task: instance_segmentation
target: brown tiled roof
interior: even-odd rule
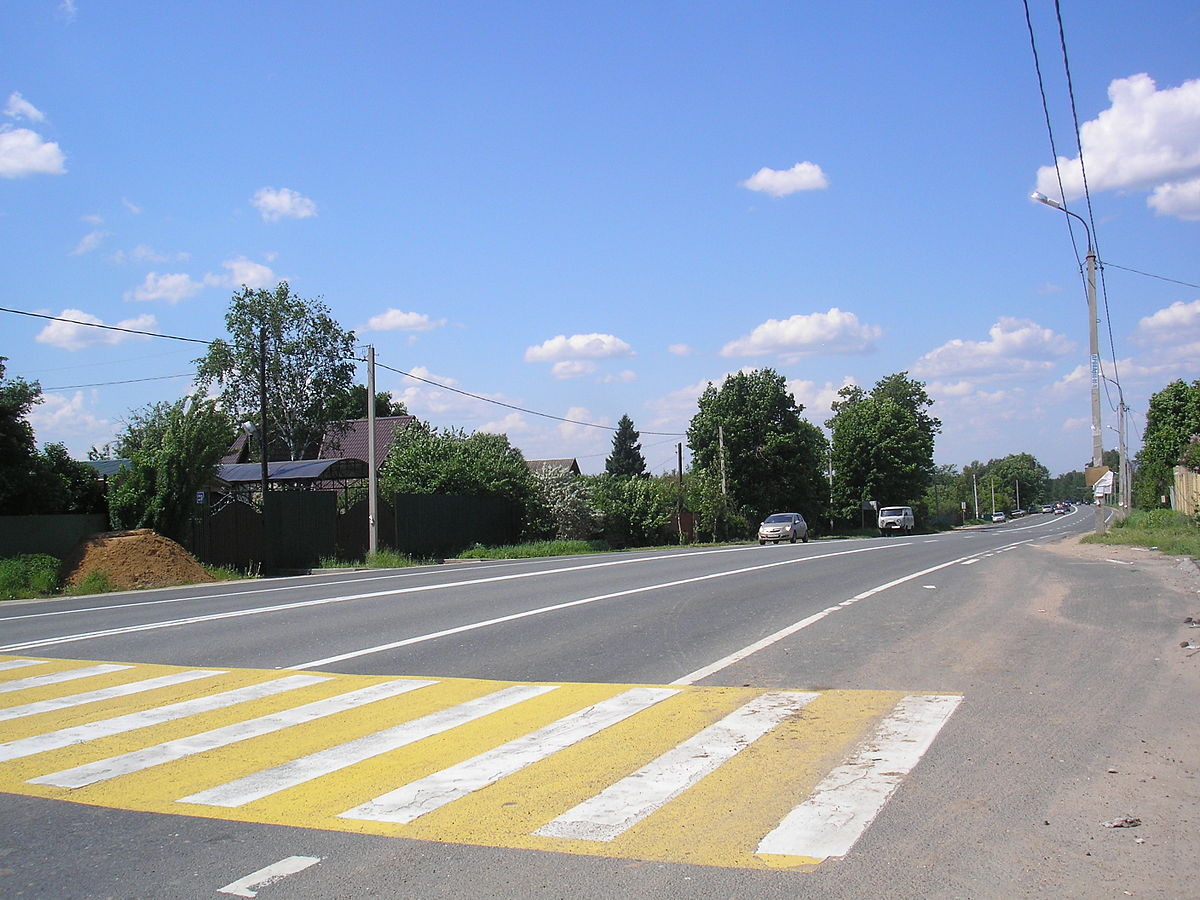
[[[323,459],[344,458],[353,458],[368,462],[368,420],[364,418],[340,423],[332,423],[321,445],[319,457]],[[383,462],[398,430],[417,420],[414,416],[377,417],[375,421],[376,467]],[[344,431],[338,428],[344,425]]]

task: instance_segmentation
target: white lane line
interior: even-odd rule
[[[256,888],[260,889],[286,877],[305,870],[321,861],[320,857],[291,856],[220,888],[216,892],[243,898],[255,898],[257,894]]]
[[[363,656],[392,650],[457,634],[607,600],[744,574],[776,567],[799,564],[823,559],[884,549],[886,547],[867,547],[858,549],[790,559],[662,583],[645,585],[630,589],[588,597],[476,622],[324,658],[293,665],[280,666],[290,670],[300,670],[327,666]],[[908,546],[904,544],[890,544],[891,547]]]
[[[6,761],[134,730],[140,728],[290,691],[329,680],[326,676],[295,675],[213,695],[196,698],[178,703],[50,732],[0,744],[0,761]]]
[[[685,685],[693,684],[722,670],[810,626],[839,611],[886,590],[925,575],[979,556],[979,552],[924,569],[872,588],[838,604],[828,607],[704,667],[675,680],[669,683]],[[1031,538],[1008,545],[1013,547],[1032,542]]]
[[[6,693],[46,686],[100,675],[132,668],[132,665],[103,664],[31,677],[0,683],[0,693]]]
[[[694,552],[690,554],[673,554],[641,557],[550,569],[386,590],[330,597],[187,617],[183,618],[59,636],[0,646],[0,652],[14,652],[87,640],[211,622],[322,606],[358,600],[446,590],[516,580],[545,577],[594,569],[635,564],[698,554]],[[753,549],[748,546],[701,552],[706,553],[744,552]],[[817,556],[797,558],[773,565],[801,562],[825,557]],[[846,552],[861,552],[886,548],[880,547]],[[769,568],[771,564],[760,567],[751,567],[740,571],[750,571],[756,568]]]
[[[980,561],[977,557],[976,559],[972,559],[962,562],[961,565],[968,566],[977,564]]]
[[[32,666],[47,664],[48,660],[32,660],[18,659],[16,660],[7,660],[0,663],[0,671],[10,670]]]
[[[468,760],[422,778],[340,814],[341,818],[407,824],[428,813],[512,774],[676,694],[679,690],[662,688],[633,688]]]
[[[163,743],[32,779],[26,783],[50,785],[74,789],[147,769],[159,765],[323,718],[438,683],[434,681],[411,681],[385,682],[257,718],[235,723],[203,733]]]
[[[419,741],[556,689],[556,686],[516,685],[357,739],[183,798],[178,802],[234,808]]]
[[[825,777],[807,799],[789,813],[777,827],[763,838],[757,849],[758,854],[808,857],[818,859],[844,856],[873,821],[906,775],[914,768],[961,701],[961,696],[909,696],[900,701],[890,715],[880,722],[871,737],[864,741],[846,763],[836,768]]]
[[[36,702],[0,710],[0,721],[4,721],[73,707],[135,694],[164,687],[172,686],[224,673],[219,670],[191,670],[82,693]]]
[[[760,696],[628,776],[534,832],[542,836],[602,842],[611,841],[685,791],[781,722],[798,712],[820,694],[806,692],[771,692]]]

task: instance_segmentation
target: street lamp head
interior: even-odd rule
[[[1034,191],[1031,195],[1031,199],[1057,209],[1063,210],[1063,206],[1058,202],[1039,192]]]

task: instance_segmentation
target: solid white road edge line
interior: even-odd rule
[[[216,892],[244,898],[255,898],[258,892],[253,888],[261,888],[281,879],[302,871],[322,861],[320,857],[291,856],[221,888]]]
[[[959,564],[981,555],[981,553],[975,553],[915,572],[868,590],[838,604],[826,608],[776,632],[711,664],[673,681],[669,684],[689,685],[693,684],[742,660],[767,647],[820,621],[838,611],[881,592],[935,571]],[[1032,538],[1013,543],[1009,548],[1030,543]]]

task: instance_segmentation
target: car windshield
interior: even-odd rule
[[[792,516],[789,514],[777,514],[769,516],[765,521],[764,524],[775,523],[786,523],[792,521]]]
[[[890,516],[898,516],[903,515],[904,511],[903,508],[886,508],[882,510],[881,515]]]

